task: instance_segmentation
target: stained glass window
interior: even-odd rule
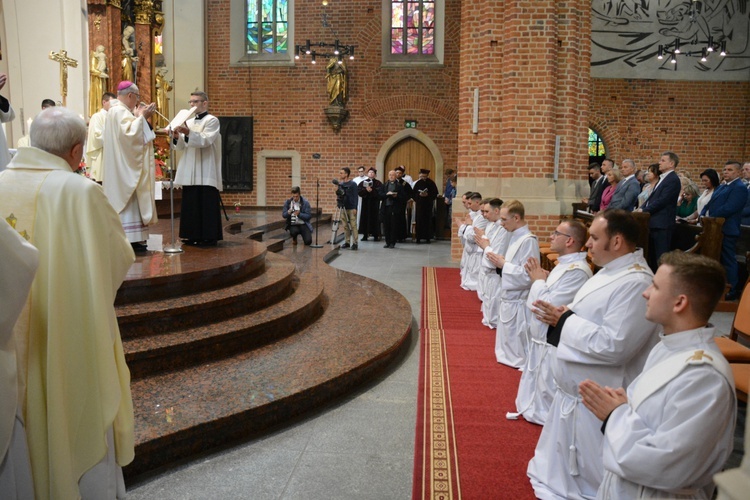
[[[247,54],[272,54],[287,53],[288,47],[288,0],[247,0]]]
[[[435,0],[391,0],[391,54],[408,55],[435,55]]]
[[[593,129],[588,129],[589,135],[588,141],[589,157],[605,157],[606,153],[604,145],[601,139],[597,133]]]

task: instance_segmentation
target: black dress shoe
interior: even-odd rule
[[[345,249],[350,247],[350,244],[347,242],[348,243],[344,243],[340,248]]]
[[[143,243],[139,242],[135,242],[131,243],[131,245],[135,253],[136,252],[146,252],[147,250],[147,245]]]
[[[217,246],[217,240],[202,240],[197,243],[199,247],[200,246]]]
[[[351,250],[355,251],[358,250],[358,245],[359,244],[355,243],[351,245]]]

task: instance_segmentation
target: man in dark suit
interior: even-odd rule
[[[677,206],[677,200],[681,191],[681,183],[678,176],[674,171],[679,162],[678,156],[672,152],[664,152],[659,161],[660,179],[649,197],[640,210],[650,214],[649,225],[649,250],[648,261],[651,268],[656,272],[659,257],[670,250],[671,238],[676,222],[675,218]]]
[[[587,201],[589,210],[593,213],[600,211],[601,198],[604,188],[607,184],[605,176],[602,175],[601,168],[597,163],[591,163],[588,168],[589,170],[589,176],[593,181],[590,187],[590,195]]]
[[[732,286],[726,296],[726,300],[736,300],[740,294],[740,287],[738,287],[738,266],[736,258],[736,246],[740,233],[740,225],[742,212],[748,196],[748,191],[740,179],[741,173],[741,166],[739,162],[730,161],[725,164],[723,175],[725,183],[716,188],[708,204],[703,209],[700,215],[707,215],[711,217],[724,217],[725,221],[722,230],[724,236],[722,244],[721,262],[727,272],[727,282]]]
[[[621,164],[620,171],[623,179],[618,183],[611,200],[608,208],[622,209],[632,213],[637,203],[637,198],[640,192],[640,185],[635,176],[635,164],[633,160],[629,159],[624,159]]]

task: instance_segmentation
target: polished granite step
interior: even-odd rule
[[[183,253],[171,254],[160,252],[148,252],[138,256],[128,273],[116,296],[115,305],[121,305],[146,301],[164,299],[218,288],[250,278],[263,272],[267,250],[265,245],[250,240],[231,237],[219,242],[217,246],[210,247],[182,246]],[[159,227],[166,225],[160,222]]]
[[[222,288],[166,298],[117,306],[116,311],[123,340],[139,336],[170,332],[218,321],[245,314],[270,306],[292,294],[295,277],[295,265],[285,258],[270,253],[265,255],[265,262],[262,273],[250,279],[245,275],[246,280],[232,285],[233,279],[227,279],[228,285]]]
[[[293,292],[282,300],[262,309],[226,319],[220,319],[208,324],[169,332],[123,339],[123,347],[132,378],[137,379],[163,372],[189,367],[229,357],[279,340],[293,334],[317,320],[323,314],[324,304],[323,285],[315,277],[307,276],[295,280]]]
[[[126,476],[130,478],[219,446],[255,436],[270,428],[343,395],[380,373],[407,348],[411,327],[411,310],[405,298],[393,290],[375,281],[331,268],[321,261],[307,263],[301,277],[316,276],[325,288],[329,305],[319,319],[297,333],[267,345],[226,359],[132,381],[132,389],[136,419],[136,459],[125,470]],[[383,314],[384,304],[388,304],[388,315]],[[355,315],[350,304],[358,304]]]

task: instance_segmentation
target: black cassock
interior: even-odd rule
[[[415,217],[416,229],[416,241],[425,240],[429,241],[434,238],[434,233],[432,220],[434,209],[434,204],[439,192],[436,183],[428,178],[417,181],[414,185],[412,193],[412,198],[415,202],[415,207],[416,213]],[[421,195],[426,192],[426,196]]]
[[[366,184],[367,180],[363,181],[359,184],[358,194],[362,198],[362,202],[359,226],[359,234],[366,238],[372,236],[377,240],[381,237],[380,224],[380,196],[379,191],[382,186],[382,182],[376,179],[372,179],[371,191],[368,191]]]
[[[405,201],[398,209],[399,211],[396,224],[396,233],[398,241],[404,241],[410,233],[409,226],[406,216],[407,205]],[[412,197],[412,189],[409,183],[402,178],[397,180],[397,181],[402,187],[404,195],[407,200]]]

